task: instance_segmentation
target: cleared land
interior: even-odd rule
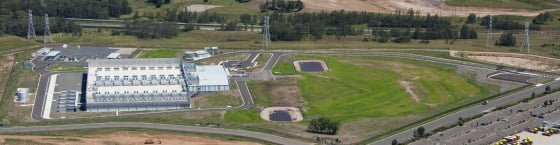
[[[554,8],[554,6],[549,4],[546,2],[542,0],[447,0],[446,3],[453,6],[458,6],[477,7],[498,8],[524,9],[533,10],[538,10]]]
[[[296,80],[292,78],[285,78],[281,79],[278,79],[274,81],[251,81],[246,84],[251,88],[251,92],[256,108],[261,108],[271,106],[286,106],[303,107],[305,103],[300,96],[300,89],[297,85]]]
[[[545,11],[551,11],[558,10],[558,8],[544,2],[535,0],[515,0],[506,0],[507,4],[496,4],[490,5],[495,8],[468,7],[454,6],[447,5],[444,0],[331,0],[327,1],[321,0],[302,0],[306,6],[303,11],[310,12],[342,10],[351,11],[364,11],[386,13],[392,13],[398,10],[406,10],[412,8],[415,10],[420,10],[422,14],[430,13],[433,14],[438,14],[444,16],[466,16],[471,13],[474,13],[478,15],[485,15],[489,14],[500,15],[511,15],[534,16]],[[450,0],[452,4],[463,4],[466,6],[475,6],[487,4],[501,0],[490,0],[491,2],[481,2],[489,0],[473,0],[467,2],[466,0]],[[525,9],[536,9],[539,11],[529,10]],[[549,8],[555,8],[553,9],[547,9]]]
[[[160,138],[162,144],[178,144],[201,145],[215,144],[226,145],[259,145],[260,143],[247,141],[247,139],[225,136],[208,136],[191,134],[177,133],[169,133],[157,131],[141,130],[143,131],[122,131],[116,132],[116,130],[112,130],[113,132],[102,130],[97,134],[89,134],[85,135],[81,134],[71,134],[61,133],[65,136],[57,135],[0,135],[0,144],[39,144],[62,145],[79,145],[83,144],[94,145],[102,145],[115,144],[113,145],[124,144],[128,145],[137,144],[143,144],[150,137],[155,137]],[[72,133],[77,131],[68,131]]]

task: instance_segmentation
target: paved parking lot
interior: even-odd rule
[[[556,118],[560,118],[560,104],[558,101],[558,97],[560,97],[560,92],[552,94],[527,102],[519,104],[503,110],[488,113],[482,117],[473,120],[465,123],[463,126],[458,126],[433,135],[425,139],[412,143],[414,145],[434,144],[447,145],[467,144],[486,145],[491,144],[506,136],[511,135],[517,132],[520,132],[528,128],[531,128],[542,125],[543,121]],[[545,106],[544,102],[550,100],[555,100],[554,104]]]

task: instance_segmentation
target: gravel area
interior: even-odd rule
[[[526,84],[516,82],[504,81],[502,80],[488,79],[487,76],[496,72],[496,70],[490,70],[486,69],[474,68],[462,66],[457,66],[457,73],[462,74],[470,75],[472,74],[476,74],[475,80],[480,83],[487,84],[495,85],[500,87],[500,92],[504,92],[522,87],[526,85]]]

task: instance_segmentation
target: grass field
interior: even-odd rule
[[[27,121],[30,117],[29,115],[31,111],[31,107],[21,107],[14,105],[13,100],[14,96],[10,94],[15,94],[17,88],[30,88],[30,92],[35,92],[37,84],[38,78],[38,74],[34,72],[30,69],[26,69],[21,65],[14,65],[13,72],[9,79],[9,81],[7,85],[7,89],[0,103],[0,120],[6,120],[8,124],[14,124],[23,123]],[[16,61],[21,64],[34,50],[28,50],[23,52],[16,55]]]
[[[195,108],[225,108],[228,106],[232,107],[236,107],[242,104],[242,101],[240,97],[236,96],[225,95],[216,93],[213,93],[215,94],[211,94],[202,96],[198,96],[196,97],[201,97],[200,100],[197,100],[193,103],[195,104]]]
[[[457,6],[465,6],[478,7],[499,8],[523,9],[535,10],[539,10],[553,8],[555,7],[551,5],[546,3],[541,0],[447,0],[446,3],[450,5]]]
[[[298,74],[298,73],[295,69],[295,68],[291,59],[290,60],[291,55],[286,55],[286,56],[281,58],[277,63],[272,70],[272,73],[278,75],[291,75]]]
[[[140,52],[139,56],[136,57],[138,58],[172,58],[177,57],[178,53],[179,53],[182,51],[178,49],[156,49],[154,50],[140,50],[143,52]]]
[[[231,122],[244,123],[256,123],[261,121],[260,117],[259,116],[259,112],[256,110],[234,110],[232,111],[228,111],[225,115],[224,117],[225,121]]]
[[[36,45],[40,44],[39,42],[32,39],[33,40],[28,40],[24,38],[11,35],[7,35],[0,37],[0,52],[7,50],[12,49],[23,47]]]
[[[211,0],[207,3],[204,3],[203,0],[172,0],[170,4],[162,5],[160,9],[156,9],[154,5],[145,2],[145,0],[128,0],[129,3],[133,11],[131,14],[121,16],[121,18],[132,18],[134,14],[137,10],[140,17],[144,16],[142,15],[147,14],[153,13],[154,15],[157,13],[165,14],[168,9],[170,10],[175,9],[179,11],[188,6],[193,4],[197,4],[218,5],[223,7],[214,8],[207,11],[211,14],[214,13],[221,14],[225,15],[227,20],[238,19],[240,15],[245,13],[252,14],[257,14],[258,11],[246,8],[243,3],[239,3],[233,0]]]
[[[52,66],[48,68],[48,71],[59,72],[83,72],[87,71],[87,67],[77,66],[62,66],[54,65],[56,66]]]
[[[469,82],[466,78],[456,75],[454,67],[443,65],[395,59],[332,57],[323,58],[321,57],[313,57],[313,59],[325,59],[331,70],[317,75],[313,75],[305,73],[299,73],[304,75],[304,79],[298,80],[298,84],[301,90],[301,95],[308,105],[306,116],[310,117],[317,116],[322,116],[341,121],[352,121],[366,118],[385,117],[394,117],[435,112],[467,99],[490,95],[482,93],[485,92],[477,85]],[[404,81],[408,82],[413,94],[417,96],[419,103],[414,100],[412,96],[399,81]]]

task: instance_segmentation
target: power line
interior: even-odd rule
[[[46,43],[51,42],[53,42],[51,35],[49,24],[49,19],[48,14],[45,14],[45,24],[44,39],[44,48],[46,45]]]
[[[270,18],[269,16],[265,16],[264,18],[263,35],[263,50],[267,50],[269,46],[270,42],[270,34],[269,30],[270,24]]]
[[[493,46],[493,40],[492,36],[493,30],[493,17],[491,14],[489,17],[489,23],[487,35],[488,35],[487,38],[486,48],[492,48]]]
[[[527,49],[527,53],[530,53],[530,46],[529,31],[529,27],[530,29],[529,24],[530,26],[529,22],[526,22],[525,27],[525,31],[524,36],[520,50],[521,53],[525,47]]]
[[[35,40],[36,39],[36,35],[34,27],[33,22],[32,10],[30,8],[28,11],[28,26],[27,39],[30,39],[32,36]]]

